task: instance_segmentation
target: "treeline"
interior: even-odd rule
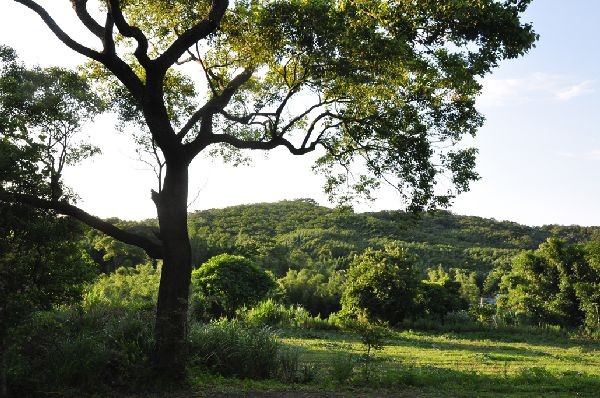
[[[310,198],[290,201],[245,205],[201,211],[190,214],[189,228],[192,245],[193,263],[195,267],[217,254],[226,253],[242,255],[251,259],[278,276],[284,276],[290,269],[299,271],[308,267],[328,268],[334,270],[347,269],[353,257],[370,247],[380,249],[391,243],[400,243],[416,256],[416,267],[424,276],[427,269],[442,266],[445,270],[462,269],[476,272],[480,285],[492,270],[509,268],[512,258],[523,250],[533,250],[549,238],[557,237],[571,244],[600,239],[600,227],[556,226],[530,227],[511,222],[468,216],[458,216],[446,211],[424,213],[418,216],[400,211],[385,211],[373,213],[355,213],[349,208],[329,208],[318,205]],[[141,250],[123,244],[91,230],[87,239],[93,257],[107,271],[119,266],[140,263],[144,256]],[[120,222],[121,227],[151,230],[157,226],[154,219],[142,223]]]
[[[513,271],[515,258],[525,252],[535,250],[549,239],[558,239],[566,245],[575,245],[590,241],[600,241],[600,227],[560,226],[527,227],[516,223],[476,217],[455,215],[444,210],[417,215],[400,211],[387,211],[372,213],[354,213],[351,208],[329,208],[318,205],[311,199],[236,206],[195,212],[189,216],[189,230],[192,246],[194,269],[217,255],[226,254],[243,256],[272,274],[279,287],[276,297],[280,302],[292,305],[301,305],[313,315],[327,316],[341,309],[342,294],[351,265],[368,250],[384,251],[391,246],[401,247],[410,255],[416,284],[420,284],[415,297],[422,302],[412,308],[422,308],[414,313],[419,316],[433,312],[437,317],[457,309],[466,309],[465,303],[475,310],[483,297],[493,302],[498,294],[508,289],[503,279]],[[140,249],[131,247],[91,230],[84,237],[90,254],[104,274],[122,266],[131,266],[149,261]],[[455,303],[438,310],[423,309],[429,293],[433,295],[438,287],[431,284],[446,282],[449,289],[460,290],[460,300],[447,299]],[[144,222],[119,222],[122,227],[156,234],[156,220]]]

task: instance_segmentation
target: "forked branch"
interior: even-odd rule
[[[161,56],[156,59],[157,64],[160,71],[164,72],[178,61],[181,56],[192,46],[199,41],[205,38],[217,29],[228,6],[228,0],[213,0],[208,16],[197,24],[187,30],[181,34]]]

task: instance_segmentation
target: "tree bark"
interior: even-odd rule
[[[189,288],[191,276],[191,250],[187,226],[188,171],[187,164],[168,164],[166,172],[163,189],[160,193],[153,192],[153,197],[157,210],[164,256],[159,290],[154,334],[155,338],[155,344],[153,356],[153,368],[159,379],[173,381],[182,380],[185,375],[185,369],[187,349],[187,319]]]

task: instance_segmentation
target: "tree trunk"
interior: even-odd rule
[[[185,369],[187,349],[187,319],[189,288],[191,276],[191,251],[187,226],[187,210],[188,176],[187,165],[168,165],[165,177],[163,190],[159,193],[153,193],[153,199],[156,204],[160,229],[160,237],[164,246],[162,271],[159,290],[154,334],[155,338],[155,344],[153,356],[153,367],[160,379],[172,381],[182,380],[185,375]]]

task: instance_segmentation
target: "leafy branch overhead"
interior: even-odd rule
[[[519,15],[530,1],[338,1],[203,1],[106,1],[104,22],[93,19],[84,0],[71,1],[81,22],[102,41],[99,51],[78,43],[61,30],[39,4],[29,0],[16,0],[36,11],[66,45],[95,61],[117,79],[120,88],[109,92],[124,119],[143,122],[167,160],[177,158],[189,163],[199,152],[212,145],[223,145],[239,149],[271,149],[282,146],[298,156],[323,147],[316,168],[328,174],[328,190],[332,194],[350,183],[347,171],[354,169],[359,173],[353,187],[366,194],[383,179],[398,188],[415,208],[446,203],[454,194],[468,189],[469,182],[477,178],[474,168],[475,149],[452,149],[462,136],[474,133],[484,120],[474,107],[474,101],[481,88],[477,79],[490,71],[500,59],[518,57],[530,48],[536,37],[530,25],[520,23]],[[451,181],[446,190],[434,189],[442,175]],[[100,77],[107,75],[97,70],[90,75]]]

